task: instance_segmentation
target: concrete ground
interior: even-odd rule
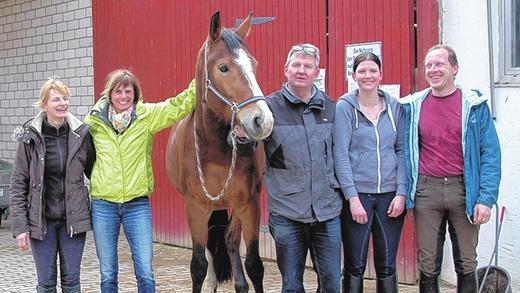
[[[11,235],[9,221],[3,221],[0,228],[0,293],[16,293],[35,292],[36,276],[31,251],[19,251],[14,240]],[[156,276],[157,292],[191,292],[191,283],[189,268],[191,250],[169,245],[154,243],[154,268]],[[99,270],[92,235],[89,231],[82,263],[82,273],[81,277],[82,287],[82,292],[99,292]],[[131,258],[126,241],[122,235],[119,248],[120,268],[119,278],[120,292],[137,292],[135,282]],[[280,292],[281,284],[280,274],[275,263],[271,261],[264,261],[265,270],[264,287],[266,292]],[[316,292],[316,282],[315,273],[309,268],[305,273],[305,287],[307,292]],[[409,293],[418,291],[418,286],[400,285],[399,292]],[[365,292],[375,292],[375,282],[371,280],[365,280]],[[232,284],[227,283],[220,286],[218,292],[234,292]],[[454,288],[443,287],[440,292],[455,292]]]

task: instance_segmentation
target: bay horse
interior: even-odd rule
[[[172,182],[185,199],[187,219],[193,244],[193,249],[190,267],[193,292],[201,292],[205,277],[210,292],[216,292],[217,283],[234,278],[235,292],[248,292],[249,286],[244,275],[239,250],[242,235],[246,246],[245,268],[256,292],[263,292],[263,282],[264,268],[259,255],[260,196],[263,168],[265,163],[263,150],[255,144],[269,136],[273,127],[273,117],[255,77],[257,62],[243,43],[251,28],[252,13],[234,30],[222,27],[219,11],[211,17],[209,34],[198,54],[196,66],[196,104],[194,112],[172,128],[167,147],[167,169]],[[242,144],[237,142],[235,129],[253,142]],[[232,212],[228,220],[228,209]]]

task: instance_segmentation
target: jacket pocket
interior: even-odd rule
[[[337,180],[334,174],[331,175],[327,174],[327,178],[331,187],[335,189],[340,188],[339,182]]]
[[[327,139],[325,139],[324,142],[325,146],[324,159],[326,163],[327,172],[329,169],[333,169],[334,165],[333,166],[333,162],[332,143]]]
[[[357,157],[353,157],[351,163],[351,168],[353,173],[357,173],[354,171],[358,170],[361,164],[365,159],[366,155],[366,152],[361,152]],[[349,155],[351,154],[347,154],[345,155]]]
[[[300,193],[304,191],[304,183],[305,175],[302,170],[294,169],[286,169],[270,168],[266,173],[265,179],[268,189],[272,196],[289,196],[295,194]]]
[[[84,178],[82,173],[80,176],[73,177],[71,180],[71,182],[73,186],[77,186],[82,187],[80,186],[85,186],[84,182]]]
[[[85,231],[86,227],[78,226],[78,223],[90,223],[90,211],[91,211],[89,194],[86,186],[75,186],[70,197],[67,200],[67,207],[72,211],[70,221],[74,226],[74,230],[81,232]]]
[[[334,188],[338,188],[340,187],[339,183],[336,178],[335,173],[334,166],[334,162],[332,148],[332,143],[327,139],[324,140],[325,146],[325,152],[324,156],[325,164],[325,169],[324,171],[326,175],[328,181],[330,185],[330,187]]]
[[[423,194],[425,190],[425,178],[421,176],[418,176],[417,181],[416,188],[416,192],[415,197],[419,197],[423,196]]]
[[[395,151],[392,149],[387,148],[382,151],[381,156],[381,171],[382,181],[387,183],[391,183],[396,182],[397,166],[397,157]]]

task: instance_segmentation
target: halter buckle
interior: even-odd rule
[[[238,104],[234,102],[233,102],[230,107],[231,111],[235,113],[237,113],[238,112],[240,108]]]

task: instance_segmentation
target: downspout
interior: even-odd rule
[[[487,17],[488,39],[488,48],[489,54],[488,52],[489,64],[489,74],[490,82],[489,86],[490,90],[490,97],[491,109],[493,118],[496,118],[495,101],[495,78],[494,55],[494,47],[493,37],[492,16],[492,0],[487,0]]]
[[[494,75],[495,71],[494,64],[494,56],[493,51],[494,44],[493,39],[492,16],[492,9],[491,4],[492,6],[491,0],[487,0],[487,16],[488,38],[489,62],[490,70],[489,68],[490,84],[490,93],[492,117],[496,119],[495,100],[495,82]],[[496,211],[497,215],[496,220],[495,231],[499,231],[499,219],[498,215],[499,211],[498,209],[498,205],[496,205]],[[495,265],[499,264],[498,263],[498,247],[496,247],[495,260]]]

